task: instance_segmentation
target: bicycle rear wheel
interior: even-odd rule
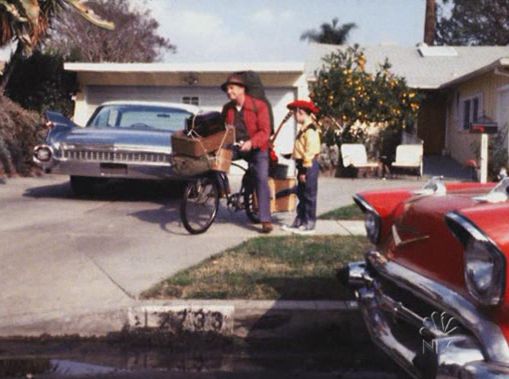
[[[180,215],[184,226],[189,233],[194,234],[199,234],[205,232],[211,225],[214,221],[217,214],[219,203],[219,191],[217,181],[210,177],[202,177],[187,183],[184,192],[180,208]]]

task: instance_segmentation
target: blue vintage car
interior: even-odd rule
[[[171,103],[137,102],[110,102],[99,105],[84,128],[80,127],[57,112],[46,112],[50,127],[45,143],[34,148],[34,162],[47,173],[69,175],[72,189],[77,195],[89,194],[96,183],[105,178],[166,179],[175,178],[170,166],[171,142],[171,134],[184,129],[187,118],[200,112],[198,107],[191,105]]]

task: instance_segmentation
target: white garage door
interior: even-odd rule
[[[100,104],[107,101],[121,101],[125,100],[156,101],[181,103],[184,97],[197,98],[200,106],[206,110],[215,110],[220,111],[223,105],[227,100],[226,96],[219,88],[201,87],[166,87],[144,86],[88,86],[86,92],[87,112],[87,118],[91,115],[95,108]],[[287,113],[286,105],[295,99],[296,93],[295,88],[267,88],[267,95],[273,107],[275,127],[277,127],[283,118]],[[295,124],[292,118],[285,126],[278,138],[276,149],[281,152],[289,152],[292,150],[295,133]]]

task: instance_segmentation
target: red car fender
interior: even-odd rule
[[[381,220],[381,228],[379,241],[383,241],[387,237],[391,230],[392,225],[399,212],[397,212],[397,208],[412,196],[412,191],[415,189],[401,188],[402,189],[379,190],[360,192],[354,198],[356,203],[364,213],[367,210],[363,202],[367,204],[377,212]]]

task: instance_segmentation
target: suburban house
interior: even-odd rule
[[[408,85],[426,95],[418,117],[417,137],[423,141],[425,154],[445,154],[462,163],[475,157],[476,146],[481,136],[470,134],[468,129],[469,123],[483,116],[488,117],[499,124],[502,129],[509,123],[509,47],[501,46],[429,46],[422,44],[415,47],[407,47],[387,45],[365,47],[364,52],[367,60],[366,71],[373,71],[387,59],[392,66],[391,71],[400,76],[405,77]],[[308,80],[313,81],[316,73],[322,66],[322,57],[342,47],[340,46],[316,44],[312,45],[305,69]]]
[[[132,100],[155,101],[195,104],[206,110],[221,110],[223,104],[227,102],[226,94],[219,87],[230,73],[238,71],[253,70],[259,73],[266,88],[266,93],[273,107],[276,127],[288,112],[286,105],[297,98],[308,98],[308,84],[304,75],[304,63],[277,62],[275,63],[206,63],[192,64],[156,63],[65,63],[64,68],[69,71],[76,72],[80,87],[80,91],[76,94],[74,120],[78,125],[84,125],[98,105],[104,102],[116,100],[125,101]],[[282,131],[277,147],[283,153],[292,150],[295,130],[295,125],[292,119]]]
[[[366,70],[373,71],[388,58],[395,74],[405,77],[408,85],[426,95],[419,114],[416,137],[423,141],[425,155],[449,155],[460,163],[476,157],[474,153],[481,137],[469,133],[468,124],[483,116],[496,121],[503,131],[509,120],[509,47],[495,46],[429,46],[422,44],[414,47],[387,45],[365,47]],[[123,64],[107,63],[65,63],[65,69],[77,73],[80,89],[77,93],[74,120],[79,124],[85,124],[95,108],[102,102],[113,100],[146,100],[196,104],[205,109],[220,110],[227,98],[219,87],[230,72],[252,70],[259,73],[267,89],[267,94],[274,108],[275,124],[279,123],[287,113],[286,104],[297,98],[308,98],[308,84],[313,81],[316,73],[322,66],[322,58],[333,51],[345,47],[334,45],[310,44],[307,62],[218,63],[182,64],[170,63],[127,63]],[[278,140],[277,150],[288,153],[294,141],[295,125],[291,120]]]

